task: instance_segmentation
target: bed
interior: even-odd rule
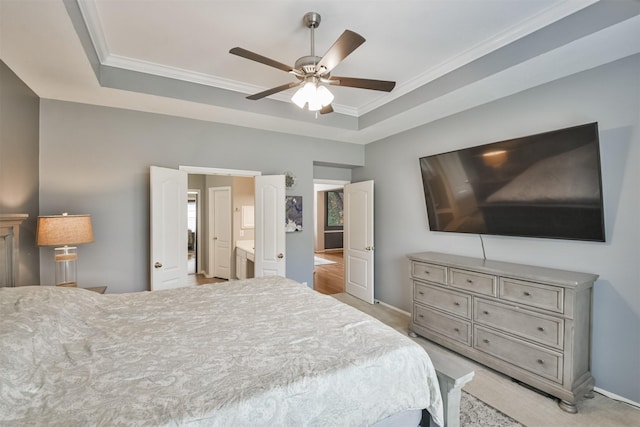
[[[367,315],[328,296],[322,295],[292,280],[277,276],[153,292],[101,295],[82,289],[38,286],[0,289],[0,425],[19,425],[254,426],[347,426],[398,425],[393,417],[414,416],[427,409],[436,423],[442,424],[442,401],[434,368],[425,350],[407,337]]]

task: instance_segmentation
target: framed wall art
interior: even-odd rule
[[[285,215],[286,219],[286,223],[285,228],[286,232],[298,232],[303,230],[303,220],[302,215],[303,211],[302,196],[286,196]]]

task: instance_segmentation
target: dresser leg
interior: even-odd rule
[[[589,399],[593,399],[595,397],[593,389],[591,389],[585,393],[584,396],[585,398]]]
[[[558,406],[564,411],[572,414],[576,414],[578,412],[577,410],[577,406],[573,403],[568,402],[564,400],[559,400],[558,402]]]

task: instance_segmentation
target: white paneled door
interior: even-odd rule
[[[150,221],[151,225],[150,248],[151,290],[159,290],[186,286],[187,280],[187,185],[187,173],[183,171],[151,166],[150,171]]]
[[[346,292],[371,304],[374,304],[374,217],[373,213],[374,203],[373,191],[375,186],[373,180],[344,185],[344,251],[345,273],[345,286]]]
[[[256,277],[275,275],[286,276],[285,241],[285,175],[274,175],[272,176],[255,176],[255,261],[254,272]]]
[[[226,279],[230,279],[230,269],[232,245],[231,198],[231,187],[213,187],[209,189],[209,234],[210,246],[209,257],[210,255],[209,265],[212,266],[213,276],[219,278]]]

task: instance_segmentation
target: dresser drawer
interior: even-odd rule
[[[431,264],[420,262],[413,261],[411,265],[412,270],[411,271],[412,277],[429,281],[442,284],[447,284],[447,271],[446,267]]]
[[[414,301],[431,306],[450,313],[470,319],[471,317],[471,296],[462,294],[419,282],[414,282]]]
[[[474,298],[474,302],[473,317],[475,322],[502,330],[536,342],[545,345],[559,349],[563,349],[564,320],[550,316],[524,311],[520,309],[495,302],[487,301],[478,298]]]
[[[501,299],[515,302],[560,313],[564,313],[564,288],[507,278],[501,278],[499,286],[499,295]]]
[[[491,296],[497,296],[497,277],[492,275],[451,268],[450,271],[450,286],[480,294]]]
[[[506,361],[514,365],[538,375],[560,383],[562,382],[562,364],[563,360],[562,355],[526,342],[483,328],[479,326],[474,326],[474,348],[498,358]]]
[[[444,336],[447,338],[460,342],[471,347],[471,323],[431,309],[414,304],[413,320],[415,323],[431,331]]]

